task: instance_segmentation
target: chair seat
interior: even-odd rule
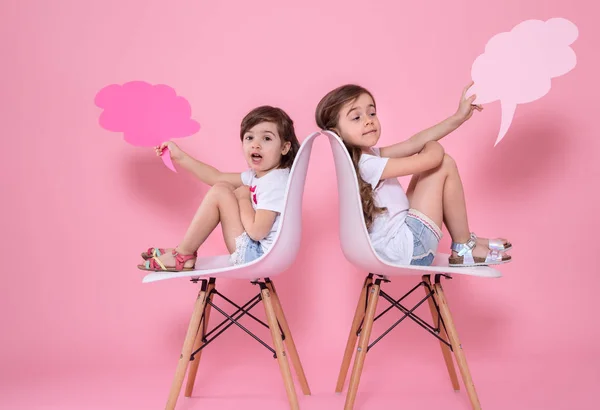
[[[241,279],[253,280],[259,278],[265,277],[264,270],[260,268],[260,262],[266,255],[256,260],[244,265],[233,266],[229,259],[229,255],[217,255],[219,256],[205,257],[198,258],[195,265],[196,269],[192,271],[176,272],[153,272],[148,274],[143,278],[142,282],[147,283],[170,279],[183,278],[201,278],[203,277]],[[276,271],[270,273],[269,277],[275,276],[278,272]]]
[[[388,276],[399,276],[416,275],[420,276],[426,273],[442,273],[451,275],[457,274],[491,278],[497,278],[502,277],[501,272],[489,266],[465,267],[450,267],[448,259],[450,255],[442,253],[437,253],[432,266],[401,265],[397,265],[382,261],[381,265],[376,271],[371,273],[382,274]]]

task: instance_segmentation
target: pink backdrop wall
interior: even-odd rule
[[[326,91],[345,82],[357,82],[371,89],[377,98],[383,129],[382,144],[396,142],[452,114],[472,65],[490,37],[526,19],[567,18],[579,26],[580,34],[574,45],[579,66],[554,82],[551,92],[541,100],[519,107],[507,137],[494,149],[500,118],[499,103],[492,104],[443,142],[462,170],[473,229],[482,235],[505,235],[514,243],[513,263],[502,268],[502,280],[457,278],[445,286],[481,400],[486,409],[596,409],[595,389],[600,381],[596,293],[600,283],[597,250],[598,215],[597,107],[600,33],[593,8],[584,1],[474,2],[470,1],[374,2],[308,0],[293,4],[277,1],[228,2],[156,1],[4,1],[0,6],[1,79],[0,134],[3,140],[1,238],[3,280],[0,289],[0,403],[10,409],[142,409],[163,408],[197,289],[185,280],[143,286],[137,265],[139,252],[149,245],[170,246],[179,239],[208,187],[183,174],[173,174],[148,150],[133,147],[97,126],[99,110],[93,103],[95,93],[103,86],[137,79],[170,85],[189,99],[203,130],[180,143],[190,153],[225,171],[243,170],[237,130],[243,114],[260,103],[282,106],[295,120],[301,138],[315,130],[313,108]],[[300,400],[304,409],[341,409],[344,397],[332,394],[362,275],[345,261],[338,245],[335,175],[329,146],[324,138],[315,144],[306,186],[303,247],[295,266],[279,279],[279,289],[314,395]],[[437,342],[411,323],[390,334],[368,357],[358,399],[360,407],[468,409],[467,395],[452,393]],[[206,350],[193,399],[179,402],[181,409],[285,408],[285,396],[276,363],[262,347],[235,328]],[[242,282],[224,281],[220,289],[240,299],[256,290]],[[218,232],[201,249],[202,256],[222,253],[225,249]],[[396,279],[388,288],[397,294],[412,283]]]

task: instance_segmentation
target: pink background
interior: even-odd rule
[[[598,257],[597,179],[599,175],[597,117],[599,57],[597,11],[583,1],[468,1],[372,2],[311,0],[293,4],[279,1],[226,2],[190,1],[6,1],[0,4],[0,31],[2,87],[0,133],[3,139],[1,240],[3,281],[0,290],[0,404],[8,409],[158,409],[164,406],[197,289],[184,280],[142,286],[138,252],[150,245],[175,245],[208,188],[187,175],[171,173],[149,150],[133,147],[98,126],[94,95],[105,85],[139,79],[169,85],[188,98],[203,130],[180,144],[192,154],[227,172],[244,169],[237,132],[243,114],[261,103],[281,106],[294,118],[301,139],[314,130],[314,106],[326,91],[345,82],[357,82],[372,90],[377,99],[385,144],[396,142],[452,114],[462,88],[468,82],[471,65],[491,36],[529,18],[565,17],[579,26],[580,36],[573,45],[579,64],[571,73],[554,80],[551,92],[544,99],[519,107],[507,137],[493,149],[500,121],[499,103],[491,104],[443,143],[460,165],[467,192],[472,228],[481,235],[505,235],[515,244],[514,263],[502,268],[503,279],[456,278],[445,286],[481,401],[485,409],[595,409],[600,370],[597,317]],[[334,409],[343,407],[344,397],[332,393],[363,273],[348,265],[339,249],[334,166],[327,141],[316,141],[305,192],[304,240],[297,264],[278,280],[279,289],[314,396],[299,398],[302,409]],[[414,324],[402,325],[373,349],[367,360],[356,408],[469,409],[467,394],[452,392],[437,342]],[[193,399],[179,401],[180,409],[283,409],[287,404],[277,365],[266,350],[235,328],[205,352]],[[243,282],[223,281],[220,290],[242,300],[257,290]],[[203,256],[226,250],[218,233],[200,251]],[[386,287],[391,294],[407,289],[412,281],[398,279]]]

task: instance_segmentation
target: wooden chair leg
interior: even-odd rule
[[[440,341],[440,345],[443,356],[454,391],[459,391],[460,387],[457,376],[452,357],[452,353],[450,349],[447,345]],[[439,303],[436,296],[435,290],[431,284],[429,275],[424,275],[421,279],[429,286],[424,288],[426,294],[430,294],[430,290],[434,293],[428,300],[434,326],[438,323],[438,312],[434,303]],[[440,324],[439,335],[442,339],[448,341],[448,337],[445,330],[444,326]]]
[[[355,357],[347,395],[344,410],[352,410],[354,406],[363,367],[367,352],[370,337],[372,330],[375,315],[378,301],[380,288],[379,281],[375,281],[375,284],[372,285],[369,290],[367,310],[365,315],[363,327],[361,332]]]
[[[194,356],[194,360],[190,364],[187,376],[187,382],[185,392],[185,397],[191,397],[193,390],[203,350],[201,350]],[[204,309],[204,318],[200,323],[192,350],[193,353],[203,345],[204,334],[204,330],[208,327],[211,310],[211,305],[207,303]],[[211,278],[207,287],[207,299],[212,302],[213,296],[214,296],[212,292],[215,287],[215,280]]]
[[[361,322],[365,316],[366,296],[367,288],[372,282],[372,277],[368,276],[365,280],[362,288],[348,338],[341,366],[336,386],[336,393],[342,393],[343,388],[350,364],[356,345],[358,337],[357,332]]]
[[[299,405],[293,381],[289,364],[284,351],[284,347],[280,332],[276,315],[274,309],[270,290],[266,287],[261,290],[262,299],[264,306],[268,323],[271,333],[280,369],[283,379],[291,410],[299,410]]]
[[[481,410],[481,407],[475,388],[459,338],[448,306],[444,292],[440,283],[436,283],[435,288],[437,300],[440,309],[440,313],[445,323],[447,331],[460,372],[471,403],[474,410]]]
[[[311,393],[294,341],[279,298],[273,282],[270,280],[265,283],[271,293],[271,297],[275,313],[281,327],[285,336],[285,344],[298,379],[300,383],[302,391],[304,395],[310,395]]]
[[[166,410],[174,410],[179,395],[190,359],[192,349],[204,309],[206,302],[206,287],[203,287],[199,292],[195,303],[192,315],[184,342],[182,350],[176,370],[166,407]]]

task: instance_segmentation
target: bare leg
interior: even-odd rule
[[[445,223],[454,242],[465,243],[469,240],[470,235],[463,187],[455,161],[450,156],[445,155],[442,164],[438,167],[415,176],[411,181],[407,193],[411,207],[418,210],[426,215],[440,227]],[[473,256],[485,257],[488,251],[487,246],[487,239],[481,238],[473,252]]]
[[[217,183],[211,189],[203,201],[178,248],[182,250],[197,250],[215,228],[220,221],[224,238],[229,253],[235,252],[235,238],[242,234],[244,230],[241,219],[238,201],[234,193],[235,187],[227,183]]]
[[[180,253],[184,255],[189,255],[194,253],[204,242],[220,222],[222,226],[224,238],[228,249],[230,253],[235,252],[235,238],[242,234],[244,230],[241,220],[238,201],[234,193],[234,188],[231,184],[225,183],[217,183],[208,192],[198,209],[183,239],[176,249]],[[162,255],[158,258],[168,267],[175,266],[175,259],[169,251]],[[194,261],[190,260],[185,266],[193,266]]]
[[[428,216],[440,228],[444,221],[444,207],[452,205],[444,202],[449,202],[449,199],[444,198],[444,188],[450,175],[450,169],[453,165],[453,162],[449,156],[445,155],[442,164],[435,168],[417,175],[413,177],[407,191],[410,207],[418,210]],[[452,225],[447,227],[453,239],[460,241],[461,239],[468,240],[469,236],[468,226],[456,232],[451,229]],[[461,236],[461,230],[467,232],[465,237],[464,232]]]
[[[470,232],[468,221],[463,184],[456,163],[452,157],[446,155],[444,161],[448,161],[448,177],[444,186],[444,197],[443,202],[444,222],[449,231],[456,231],[464,227]],[[489,247],[489,239],[481,237],[477,237],[477,242],[479,246]],[[501,239],[505,244],[508,240]],[[454,228],[450,228],[451,224]]]
[[[470,232],[467,215],[466,204],[463,186],[456,163],[452,157],[445,155],[443,162],[448,175],[445,182],[443,190],[443,219],[449,232],[454,232],[454,235],[461,238],[460,244],[466,242],[470,236]],[[464,241],[462,239],[466,237]]]
[[[410,197],[411,198],[415,188],[420,176],[420,174],[414,174],[411,178],[408,189],[407,188],[406,194],[410,201]]]

